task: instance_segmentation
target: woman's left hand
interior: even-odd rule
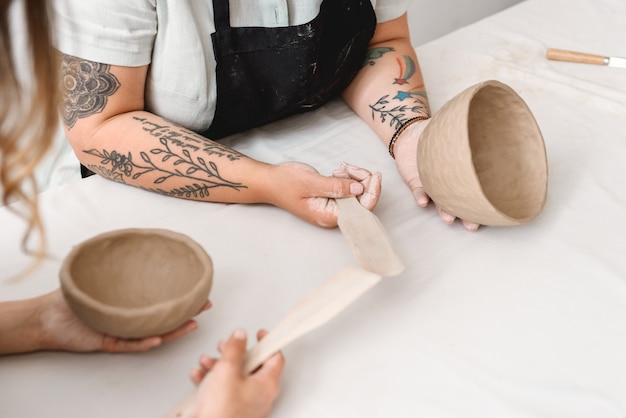
[[[420,178],[416,161],[418,143],[421,135],[431,119],[427,120],[414,122],[403,131],[396,141],[394,148],[395,161],[400,175],[410,189],[417,204],[421,207],[426,207],[431,199],[425,192]],[[443,210],[435,203],[435,206],[442,220],[448,224],[452,224],[457,217]],[[466,229],[470,231],[476,231],[480,225],[466,220],[461,220]]]
[[[301,218],[322,227],[333,228],[337,226],[339,210],[335,198],[355,196],[363,206],[370,210],[375,207],[380,196],[382,178],[380,173],[372,173],[363,168],[344,163],[329,177],[321,175],[317,170],[309,165],[298,162],[288,162],[272,167],[273,176],[271,182],[275,190],[273,199],[267,202],[287,210]]]
[[[195,320],[189,320],[174,331],[161,335],[138,339],[124,339],[103,334],[93,330],[79,320],[67,304],[61,291],[58,289],[40,297],[39,320],[41,324],[41,349],[86,352],[101,351],[113,353],[120,352],[137,352],[149,350],[162,344],[179,338],[197,329],[197,324]],[[198,314],[210,308],[211,304],[208,300]]]

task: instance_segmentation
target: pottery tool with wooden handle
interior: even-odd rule
[[[399,275],[405,268],[403,263],[393,247],[391,240],[376,215],[360,204],[355,197],[336,199],[339,209],[338,225],[360,266],[367,270],[377,273],[384,277]]]
[[[551,60],[600,65],[605,65],[611,67],[622,68],[626,68],[626,58],[606,56],[558,49],[549,48],[546,53],[546,57]]]
[[[356,267],[345,267],[326,281],[300,302],[280,321],[278,325],[251,349],[247,352],[244,362],[243,370],[244,374],[250,374],[272,355],[292,341],[310,331],[322,325],[343,310],[361,295],[380,281],[382,277],[378,274]],[[196,393],[194,392],[181,401],[167,416],[167,418],[186,418],[191,417],[194,411]]]

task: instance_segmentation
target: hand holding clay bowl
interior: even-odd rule
[[[546,199],[548,173],[546,151],[540,130],[528,106],[512,88],[500,82],[491,80],[477,84],[465,90],[445,104],[433,117],[420,137],[417,154],[418,170],[425,191],[441,209],[463,220],[484,225],[501,226],[524,224],[534,219],[542,210]]]
[[[207,300],[212,284],[213,268],[211,259],[201,246],[185,235],[163,229],[124,229],[99,235],[75,246],[63,262],[60,273],[61,287],[68,304],[80,320],[95,330],[113,336],[124,338],[140,338],[163,334],[176,329],[199,312]]]

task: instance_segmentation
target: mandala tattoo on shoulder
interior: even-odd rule
[[[106,105],[109,97],[113,95],[119,88],[120,82],[110,71],[110,65],[85,60],[64,54],[62,62],[61,79],[63,95],[62,115],[68,128],[72,128],[79,118],[84,118],[102,112]]]

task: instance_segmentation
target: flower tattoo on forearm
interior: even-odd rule
[[[395,94],[387,94],[382,96],[374,103],[369,105],[371,112],[372,120],[379,119],[381,123],[387,123],[396,129],[400,128],[405,122],[417,115],[430,115],[428,100],[423,84],[404,90],[396,90]],[[413,59],[409,55],[404,55],[395,59],[398,66],[398,76],[394,78],[392,85],[403,86],[409,87],[411,77],[416,73],[416,65]]]
[[[244,184],[225,179],[221,174],[217,162],[209,159],[225,158],[231,161],[239,160],[242,154],[216,143],[178,126],[161,124],[142,117],[133,117],[134,121],[141,124],[143,130],[158,140],[160,145],[139,153],[139,161],[135,160],[131,152],[124,154],[111,150],[88,149],[82,152],[100,158],[100,165],[89,165],[89,169],[105,177],[124,184],[127,179],[137,180],[141,177],[151,176],[154,187],[142,187],[145,189],[169,196],[188,198],[201,198],[208,197],[212,189],[226,187],[237,191],[247,188]],[[165,187],[169,180],[175,178],[188,180],[188,185],[169,189]]]

